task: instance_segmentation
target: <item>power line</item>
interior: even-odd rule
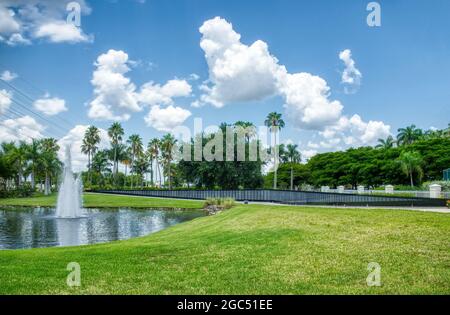
[[[24,92],[20,90],[19,89],[8,82],[3,80],[0,80],[1,81],[5,84],[12,88],[20,94],[27,99],[33,104],[36,100],[36,99],[28,95]],[[35,90],[39,91],[43,94],[47,93],[34,85],[20,76],[19,75],[18,79],[24,82],[35,89]],[[73,122],[67,120],[62,117],[58,116],[55,117],[71,128],[75,125]]]
[[[67,129],[52,121],[48,119],[40,114],[29,108],[21,102],[19,102],[16,98],[12,97],[11,100],[14,103],[24,109],[32,115],[39,117],[40,119],[57,128],[65,133],[69,132],[68,131]],[[12,88],[16,91],[21,94],[24,94],[7,82],[0,80]]]

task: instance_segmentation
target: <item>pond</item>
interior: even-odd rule
[[[204,211],[196,210],[135,209],[130,208],[108,209],[83,209],[83,217],[74,219],[56,218],[54,208],[48,208],[38,207],[34,208],[24,207],[0,207],[0,249],[13,249],[64,246],[73,246],[108,242],[118,240],[123,240],[146,235],[156,232],[173,225],[206,215]]]

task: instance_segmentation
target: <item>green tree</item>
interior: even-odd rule
[[[161,173],[159,165],[159,161],[161,148],[161,142],[158,138],[154,138],[149,141],[148,148],[149,155],[153,165],[154,160],[156,168],[155,180],[157,180],[156,175],[160,174],[159,175],[159,185],[161,186],[162,182],[161,181]],[[151,176],[152,178],[152,183],[153,181],[153,170],[152,172]],[[153,166],[152,165],[152,170],[153,168]]]
[[[27,152],[26,156],[29,161],[30,161],[31,177],[31,186],[33,190],[34,190],[36,186],[35,183],[35,179],[38,165],[39,165],[40,160],[41,156],[40,147],[40,141],[32,138],[32,142],[27,146]]]
[[[274,145],[274,183],[273,188],[277,190],[277,175],[278,161],[279,155],[277,143],[276,144],[277,133],[281,131],[282,128],[284,128],[285,124],[280,113],[272,112],[270,113],[269,113],[264,123],[269,129],[270,132],[274,134],[274,140],[275,138]]]
[[[398,128],[397,143],[400,145],[409,145],[413,143],[421,138],[423,134],[423,132],[420,128],[419,130],[414,124],[405,128]]]
[[[143,153],[143,147],[142,138],[137,134],[132,134],[127,141],[130,147],[131,161],[131,163],[132,167],[134,167],[134,165],[136,158],[141,156]],[[131,180],[131,189],[133,186],[133,177]],[[133,169],[139,169],[137,168],[132,168]]]
[[[168,133],[168,134],[164,135],[161,141],[161,146],[162,156],[164,163],[165,168],[167,168],[168,179],[168,183],[169,189],[172,189],[172,180],[171,165],[174,158],[173,154],[174,152],[173,151],[177,141],[172,135]]]
[[[385,149],[389,149],[394,147],[395,142],[396,142],[392,136],[389,136],[385,139],[378,139],[378,145],[376,145],[376,148]]]
[[[46,138],[41,141],[42,166],[45,177],[44,191],[45,195],[50,194],[51,190],[51,181],[52,177],[56,175],[60,171],[61,167],[61,163],[57,157],[57,153],[59,149],[59,145],[57,143],[56,139],[52,138]]]
[[[415,187],[414,186],[413,176],[415,172],[417,174],[419,179],[423,177],[423,172],[422,168],[423,160],[419,152],[413,151],[409,152],[405,151],[406,152],[402,152],[399,158],[399,163],[400,161],[401,168],[405,174],[409,177],[410,181],[411,187]]]
[[[114,122],[110,127],[108,130],[108,135],[110,138],[110,140],[113,152],[113,175],[116,176],[118,171],[118,154],[119,144],[121,144],[122,138],[124,134],[124,130],[119,122]]]
[[[290,144],[289,143],[286,147],[286,151],[284,153],[285,159],[291,164],[290,167],[290,189],[293,190],[294,184],[294,169],[293,165],[301,162],[301,155],[299,151],[298,150],[298,145]]]
[[[82,141],[81,152],[88,155],[88,179],[90,184],[92,179],[91,176],[91,162],[92,158],[98,149],[98,145],[100,142],[100,132],[98,128],[94,126],[89,126],[86,130]]]

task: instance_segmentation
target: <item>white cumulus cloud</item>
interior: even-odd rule
[[[355,93],[358,89],[361,83],[362,74],[356,67],[355,61],[352,58],[352,54],[350,49],[345,49],[339,53],[339,59],[342,60],[345,66],[341,78],[341,83],[345,85],[344,88],[345,93],[350,94]]]
[[[349,118],[343,113],[344,107],[340,101],[331,99],[330,87],[323,78],[306,72],[290,73],[284,65],[280,64],[277,58],[270,53],[268,45],[259,39],[249,46],[241,42],[241,35],[234,30],[232,24],[219,16],[204,22],[199,30],[202,35],[200,46],[204,52],[209,71],[209,78],[199,88],[203,94],[190,104],[194,107],[198,107],[208,104],[218,107],[224,106],[228,103],[260,100],[273,95],[281,96],[284,101],[285,114],[295,128],[318,131],[322,139],[315,143],[309,142],[314,147],[311,154],[322,148],[336,148],[348,146],[357,143],[365,145],[372,143],[379,137],[384,137],[390,133],[390,127],[380,121],[373,121],[365,122],[357,114]],[[346,84],[346,88],[359,86],[362,75],[356,67],[350,50],[343,50],[339,56],[346,66],[341,80]]]
[[[134,84],[125,75],[130,69],[128,66],[128,56],[124,51],[111,49],[106,53],[100,55],[95,63],[96,69],[93,74],[91,82],[94,87],[94,92],[95,98],[90,102],[89,106],[88,117],[99,120],[128,120],[130,117],[130,112],[136,112],[142,109],[138,102]]]
[[[72,24],[65,21],[53,21],[40,25],[37,29],[34,35],[37,38],[47,38],[51,42],[55,43],[66,42],[70,43],[87,42],[92,41],[93,36],[89,36],[83,33],[82,29]]]
[[[6,70],[2,72],[0,76],[0,79],[7,82],[11,81],[17,78],[18,76],[17,74],[9,71],[10,70]]]
[[[219,17],[205,21],[199,30],[202,35],[200,46],[204,51],[207,64],[209,68],[209,81],[200,88],[205,92],[201,97],[201,102],[211,104],[217,107],[223,107],[225,103],[232,102],[259,100],[274,94],[277,90],[276,83],[276,76],[280,68],[277,64],[277,59],[270,54],[266,43],[259,40],[248,46],[240,42],[241,36],[233,30],[232,24]]]
[[[145,121],[147,125],[152,127],[159,131],[169,132],[178,126],[182,125],[185,120],[190,116],[191,116],[191,112],[183,108],[171,105],[167,106],[166,108],[162,108],[158,105],[153,105],[146,116]]]
[[[66,43],[91,42],[94,36],[85,34],[82,27],[78,27],[66,21],[68,13],[66,6],[69,1],[43,0],[2,0],[0,4],[0,41],[12,46],[31,44],[33,39],[44,39],[54,43],[68,42]],[[81,22],[83,25],[83,16],[90,14],[91,10],[84,0],[75,1],[80,5],[82,17]]]
[[[0,114],[2,114],[6,112],[10,106],[12,102],[11,97],[12,99],[12,93],[4,89],[3,89],[1,90],[0,91]]]
[[[22,140],[30,142],[34,139],[38,139],[43,138],[42,132],[44,131],[45,127],[40,124],[32,117],[27,115],[14,119],[7,119],[0,122],[0,139],[5,142],[16,142]]]
[[[36,100],[33,104],[33,107],[46,115],[51,116],[56,115],[64,111],[67,111],[67,107],[65,105],[65,100],[56,97],[50,98],[47,94],[46,97],[41,99]]]
[[[174,79],[166,82],[163,86],[150,82],[143,84],[140,90],[138,97],[139,101],[147,105],[153,106],[154,105],[168,105],[173,104],[173,98],[180,97],[186,97],[190,95],[192,91],[191,85],[185,80]]]

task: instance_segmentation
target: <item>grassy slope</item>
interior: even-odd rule
[[[138,208],[161,207],[186,208],[194,209],[201,208],[203,204],[203,201],[186,200],[174,199],[133,197],[113,195],[85,193],[84,196],[84,207],[134,207]],[[18,198],[0,199],[0,205],[31,206],[37,206],[52,207],[56,205],[56,194],[49,196],[42,196],[27,198]]]
[[[188,294],[262,294],[303,293],[318,294],[333,293],[342,294],[365,293],[372,294],[391,293],[395,294],[450,293],[450,214],[384,210],[362,210],[240,205],[230,210],[213,216],[196,219],[148,236],[125,241],[92,246],[5,251],[0,251],[0,293],[19,293],[44,294],[59,293]],[[65,283],[67,274],[66,265],[73,261],[80,263],[82,283],[81,288],[68,288]],[[366,286],[367,264],[374,261],[382,266],[382,287],[370,287]],[[139,202],[134,198],[133,203]]]

